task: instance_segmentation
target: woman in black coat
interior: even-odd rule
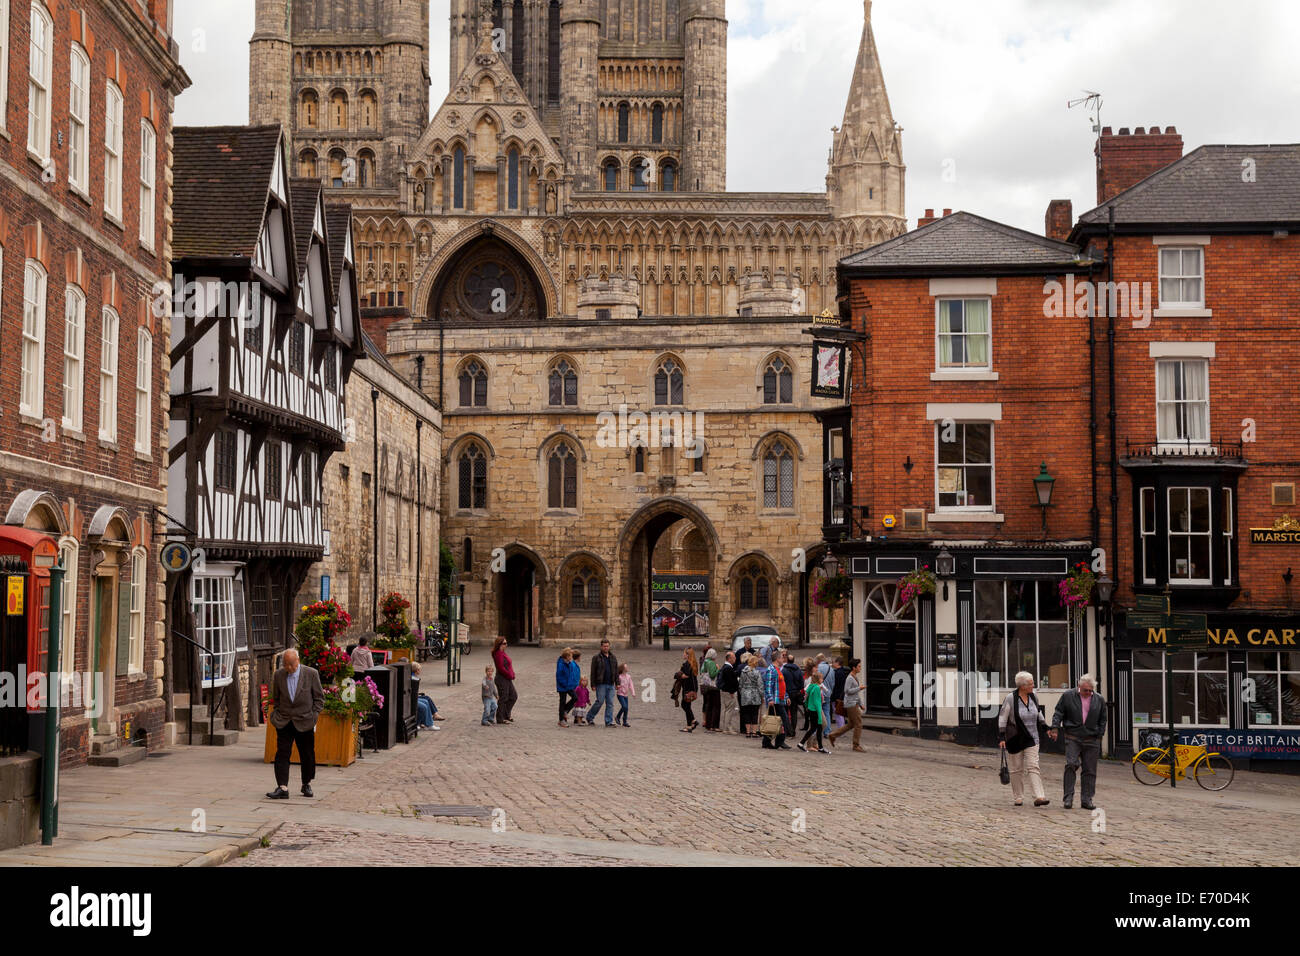
[[[699,669],[693,648],[687,648],[684,652],[681,666],[675,676],[680,694],[680,703],[686,719],[686,727],[682,728],[682,732],[691,732],[699,725],[693,716],[692,703],[698,695],[698,675]]]

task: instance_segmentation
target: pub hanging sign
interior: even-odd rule
[[[1272,528],[1250,528],[1250,540],[1252,544],[1295,544],[1300,543],[1300,521],[1285,514],[1274,521]]]
[[[845,344],[829,341],[813,340],[813,373],[811,391],[813,397],[835,398],[842,399],[845,393]]]

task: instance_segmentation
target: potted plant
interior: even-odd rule
[[[412,632],[407,620],[407,612],[411,603],[396,591],[385,594],[380,603],[381,618],[376,627],[376,637],[372,645],[377,649],[388,650],[392,659],[411,658],[418,641],[417,635]]]
[[[900,578],[898,583],[900,603],[899,611],[905,610],[913,604],[917,598],[923,594],[934,594],[936,590],[936,578],[928,563]]]
[[[345,650],[334,643],[334,637],[343,633],[351,624],[351,616],[336,602],[330,599],[303,606],[295,625],[295,635],[301,663],[318,670],[324,692],[325,706],[318,720],[316,732],[316,763],[327,766],[348,766],[355,760],[357,723],[360,715],[383,704],[373,683],[368,677],[356,683],[350,659]],[[268,721],[264,757],[266,763],[274,760],[277,734],[274,725]],[[299,759],[295,746],[291,759],[297,763]]]
[[[813,602],[821,607],[833,610],[843,608],[851,594],[852,586],[851,578],[843,572],[828,576],[819,576],[814,579],[813,596]]]

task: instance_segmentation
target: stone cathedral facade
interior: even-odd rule
[[[842,125],[832,130],[825,193],[726,192],[727,34],[724,0],[451,0],[449,95],[429,115],[428,2],[408,0],[259,0],[251,47],[250,120],[282,123],[289,130],[297,175],[322,178],[331,193],[352,203],[361,299],[370,330],[393,364],[444,408],[442,538],[452,546],[465,588],[466,619],[475,636],[550,643],[643,642],[668,612],[716,640],[744,623],[774,623],[789,642],[830,628],[808,599],[821,541],[822,430],[813,413],[830,402],[811,398],[807,316],[834,308],[838,258],[905,232],[901,132],[891,114],[866,1],[863,28]],[[650,587],[653,574],[690,573],[707,582],[702,600],[666,605]],[[656,427],[638,430],[641,413]]]

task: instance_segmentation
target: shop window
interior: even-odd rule
[[[1167,726],[1171,710],[1177,726],[1228,726],[1231,712],[1226,652],[1217,651],[1185,651],[1167,654],[1161,651],[1139,650],[1133,652],[1133,721],[1136,726],[1150,725]],[[1173,700],[1166,700],[1166,665],[1172,669]]]
[[[993,684],[1007,690],[1014,688],[1014,675],[1022,670],[1032,674],[1039,688],[1066,689],[1072,686],[1069,665],[1069,616],[1060,599],[1056,581],[976,581],[975,589],[976,671],[996,675]]]
[[[1251,727],[1300,727],[1300,651],[1283,651],[1279,652],[1251,652],[1247,654],[1247,677],[1252,683],[1246,687],[1252,693],[1248,696],[1249,722]]]
[[[229,685],[232,681],[236,654],[235,610],[233,596],[233,579],[228,576],[210,576],[194,575],[191,579],[191,600],[194,618],[194,640],[209,651],[200,653],[202,686],[207,689]]]

